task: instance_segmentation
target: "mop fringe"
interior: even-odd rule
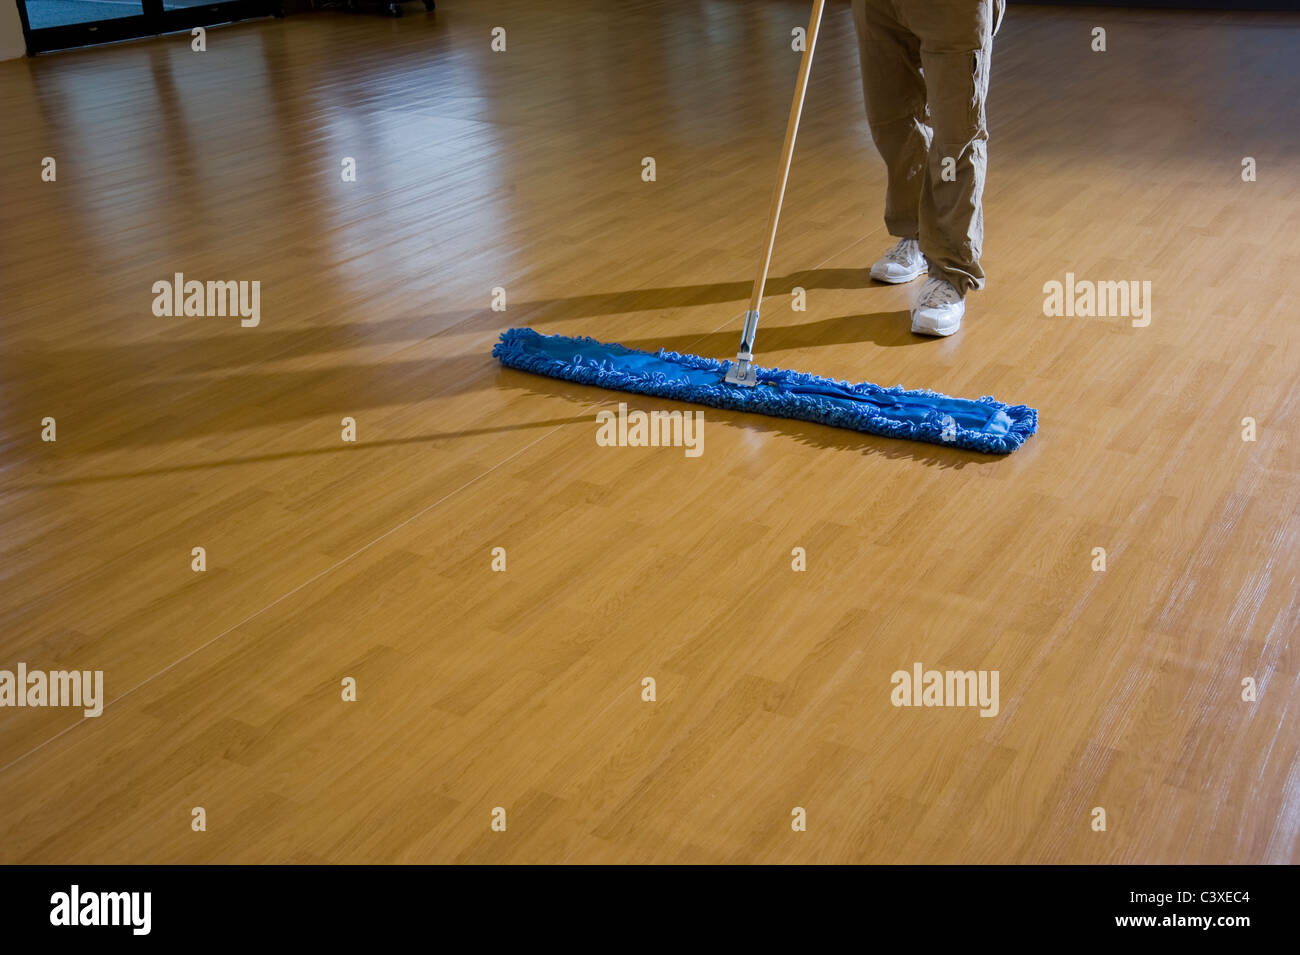
[[[575,383],[736,411],[802,420],[893,438],[915,440],[991,454],[1009,454],[1037,430],[1038,410],[1024,405],[1007,405],[988,395],[975,400],[951,398],[935,391],[883,387],[869,382],[851,383],[791,370],[757,367],[758,387],[750,388],[723,383],[722,379],[733,362],[662,350],[649,353],[584,337],[544,336],[529,328],[513,328],[503,333],[492,354],[505,366]],[[889,405],[899,399],[914,399],[907,404],[920,408],[907,415],[875,407],[870,402]],[[960,424],[954,416],[972,414],[998,422],[987,429]],[[628,367],[629,362],[646,366],[651,358],[662,367]],[[692,380],[688,372],[705,373]]]

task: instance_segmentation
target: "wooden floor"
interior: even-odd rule
[[[883,249],[883,168],[868,139],[849,7],[829,6],[786,202],[758,350],[765,364],[1038,406],[1041,432],[1006,459],[709,409],[702,450],[598,447],[596,410],[681,407],[501,370],[489,352],[511,325],[726,357],[735,351],[798,58],[788,46],[805,2],[441,2],[398,20],[324,12],[210,29],[204,54],[185,35],[0,64],[4,201],[0,208],[0,668],[103,670],[107,705],[99,718],[66,708],[0,709],[0,862],[1300,862],[1300,158],[1300,106],[1292,84],[1298,17],[1012,7],[994,51],[984,291],[971,297],[965,330],[948,341],[910,335],[907,289],[872,285],[865,269]],[[1000,711],[892,706],[891,673],[925,668],[999,671]],[[1043,315],[1043,284],[1076,278],[1152,282],[1152,322]],[[186,278],[261,282],[260,325],[219,317],[154,317],[152,283]],[[1096,25],[1107,28],[1107,53],[1089,49]]]

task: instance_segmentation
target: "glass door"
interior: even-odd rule
[[[283,0],[17,0],[29,54],[158,34],[260,16],[283,16]]]

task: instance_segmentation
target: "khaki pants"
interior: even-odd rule
[[[928,261],[930,275],[946,279],[963,292],[985,286],[980,260],[983,237],[982,195],[985,181],[988,136],[985,110],[992,40],[1005,10],[1005,0],[851,0],[858,35],[865,102],[872,137],[888,169],[885,222],[890,235],[916,239]]]

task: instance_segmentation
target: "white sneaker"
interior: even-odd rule
[[[935,336],[950,336],[960,328],[965,306],[963,295],[950,283],[940,278],[930,277],[920,288],[911,311],[911,331],[916,334]]]
[[[902,239],[870,267],[871,279],[892,284],[908,283],[927,271],[927,263],[919,248],[917,239]]]

